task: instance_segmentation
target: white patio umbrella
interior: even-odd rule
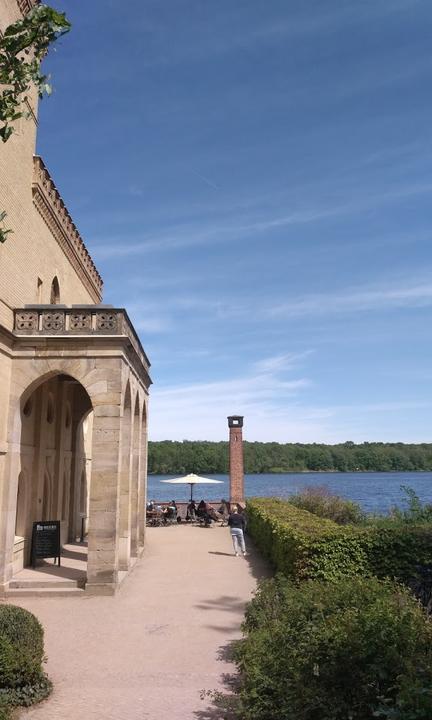
[[[173,479],[163,480],[159,482],[171,484],[189,484],[191,489],[191,495],[190,500],[193,501],[193,489],[194,485],[201,484],[223,484],[224,481],[211,479],[202,477],[192,473],[187,475],[183,477]]]

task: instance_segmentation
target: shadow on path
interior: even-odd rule
[[[247,554],[245,558],[235,556],[233,552],[225,552],[212,550],[208,550],[208,554],[213,555],[230,557],[237,562],[247,562],[252,576],[257,580],[265,579],[271,577],[273,573],[272,573],[267,561],[262,557],[255,547],[249,535],[246,535]]]
[[[208,703],[206,707],[193,713],[195,720],[238,720],[239,716],[237,708],[236,693],[239,683],[239,675],[235,672],[221,674],[222,690],[214,691],[207,688],[202,693],[202,700]],[[211,629],[223,632],[233,632],[243,620],[246,602],[238,596],[224,595],[218,597],[205,600],[196,606],[203,610],[211,610],[215,608],[228,611],[232,614],[239,616],[238,623],[234,622],[230,627],[211,625]],[[247,562],[250,574],[258,581],[271,577],[272,573],[268,564],[255,548],[250,537],[246,534],[247,555],[245,559],[236,557],[231,553],[210,550],[208,554],[230,556],[238,562]],[[233,664],[233,650],[236,642],[235,640],[225,645],[220,647],[218,651],[218,661]]]
[[[210,689],[203,690],[201,694],[202,700],[210,701],[211,704],[201,710],[194,711],[193,715],[198,720],[238,720],[237,706],[235,694],[239,683],[239,675],[235,672],[230,673],[222,673],[221,677],[223,689],[215,692]],[[218,661],[233,664],[234,648],[237,641],[232,641],[218,649],[217,657]]]

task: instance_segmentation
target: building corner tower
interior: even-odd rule
[[[244,479],[243,456],[243,440],[242,436],[243,420],[243,416],[234,415],[228,416],[229,436],[229,459],[230,481],[230,504],[236,503],[244,505],[245,501],[244,494]]]

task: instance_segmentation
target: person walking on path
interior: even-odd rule
[[[228,520],[228,527],[229,525],[232,539],[235,556],[239,556],[239,548],[244,556],[246,555],[246,551],[244,538],[245,522],[244,515],[239,513],[237,505],[233,505]]]

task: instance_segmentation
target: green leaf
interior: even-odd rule
[[[0,129],[0,137],[4,143],[10,138],[13,133],[13,129],[9,126],[6,125],[1,128]]]
[[[13,126],[10,124],[26,114],[18,109],[25,99],[24,95],[29,89],[31,85],[35,85],[40,97],[44,94],[51,95],[52,89],[47,77],[40,72],[40,64],[51,44],[62,35],[69,31],[71,26],[65,15],[46,5],[40,3],[22,19],[8,26],[0,40],[0,85],[6,86],[0,93],[0,120],[5,124],[0,130],[1,140],[6,143],[13,133]],[[28,49],[32,52],[27,54]]]

